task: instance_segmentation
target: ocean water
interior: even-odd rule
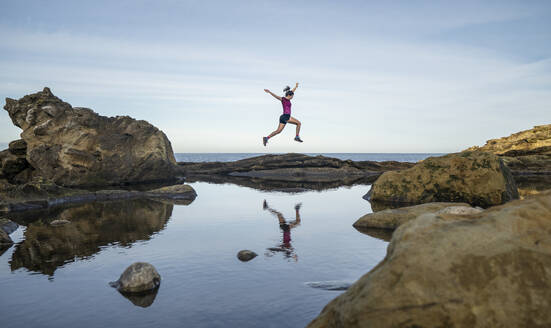
[[[372,211],[370,203],[361,198],[371,186],[363,185],[297,193],[271,192],[230,184],[211,184],[203,182],[192,182],[198,196],[191,204],[184,205],[148,200],[90,203],[41,211],[2,215],[20,224],[10,235],[16,244],[0,250],[0,313],[3,318],[2,327],[58,327],[75,325],[82,327],[304,327],[334,298],[348,286],[378,264],[385,256],[388,236],[379,232],[360,233],[351,226],[359,217]],[[161,275],[161,285],[157,292],[144,295],[123,295],[109,286],[109,282],[117,280],[127,266],[138,261],[152,263]],[[365,160],[402,160],[413,161],[425,158],[428,154],[323,154],[344,159]],[[177,154],[180,161],[228,161],[259,154]],[[245,248],[259,255],[249,262],[240,262],[236,254]],[[64,218],[72,223],[62,226],[51,226],[50,221]]]
[[[439,156],[444,155],[439,153],[304,153],[307,155],[314,156],[321,155],[336,158],[343,160],[364,161],[389,161],[412,162],[417,162],[431,156]],[[202,162],[217,161],[222,162],[239,160],[251,157],[264,155],[267,153],[175,153],[176,160],[179,162]]]

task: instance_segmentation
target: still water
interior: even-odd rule
[[[87,327],[305,327],[328,302],[342,292],[311,287],[353,282],[376,265],[385,256],[387,242],[356,231],[351,224],[359,217],[371,211],[370,204],[362,198],[370,186],[341,187],[337,189],[296,193],[266,192],[229,184],[210,184],[199,182],[192,184],[199,196],[188,206],[145,200],[89,204],[10,217],[22,224],[10,235],[16,244],[0,255],[0,311],[3,327],[56,327],[73,325]],[[116,280],[126,267],[136,261],[149,262],[156,267],[162,278],[158,294],[128,299],[107,284]],[[249,262],[240,262],[235,255],[242,249],[254,250],[259,256]],[[60,218],[70,220],[71,224],[55,227],[48,224],[53,220]]]

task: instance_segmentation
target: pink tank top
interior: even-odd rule
[[[291,104],[290,100],[284,97],[281,98],[283,109],[283,114],[291,114]]]

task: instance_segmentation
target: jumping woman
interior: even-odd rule
[[[298,87],[298,81],[292,91],[288,85],[284,90],[286,96],[280,97],[273,93],[268,89],[264,89],[265,92],[270,94],[281,102],[283,107],[283,114],[280,116],[278,128],[274,131],[268,136],[263,138],[263,145],[265,146],[270,138],[278,134],[283,130],[286,125],[286,123],[290,123],[296,125],[296,137],[293,139],[298,142],[304,142],[300,139],[299,134],[301,126],[301,122],[295,118],[291,116],[291,103],[290,101],[293,97],[295,92]]]

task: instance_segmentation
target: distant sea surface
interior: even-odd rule
[[[411,162],[416,162],[432,156],[440,156],[444,154],[440,153],[304,153],[307,155],[314,156],[321,155],[336,158],[343,160],[364,161],[388,161]],[[175,153],[176,160],[179,162],[223,162],[234,161],[257,156],[266,155],[265,153]]]

